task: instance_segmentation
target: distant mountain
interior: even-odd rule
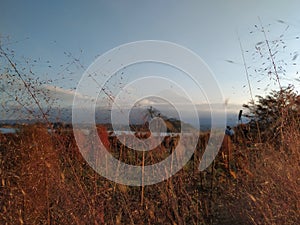
[[[123,112],[114,111],[115,117],[119,118],[117,122],[123,124],[129,120],[133,124],[142,124],[145,119],[145,110],[151,106],[160,111],[167,118],[173,118],[200,129],[196,125],[192,111],[195,107],[198,114],[201,130],[209,129],[211,125],[211,118],[210,107],[213,107],[217,115],[224,106],[224,103],[216,104],[188,104],[189,101],[183,96],[178,93],[171,90],[158,92],[155,96],[161,96],[159,97],[155,97],[151,96],[143,99],[136,103],[134,107],[130,111],[129,116],[124,114]],[[42,85],[35,88],[39,91],[46,93],[47,98],[56,100],[51,105],[49,102],[41,101],[41,106],[47,114],[50,121],[53,122],[59,122],[72,123],[72,107],[75,94],[75,90],[67,90],[49,85]],[[24,96],[15,96],[24,101],[24,105],[28,107],[30,111],[21,107],[15,102],[11,102],[7,105],[4,106],[0,105],[0,123],[30,123],[43,120],[40,111],[36,108],[32,108],[34,104],[26,101],[26,98],[21,98]],[[96,123],[111,123],[111,109],[107,106],[110,101],[105,101],[105,98],[99,98],[94,102],[97,102],[97,107],[95,111],[95,119]],[[232,126],[237,123],[237,114],[241,107],[240,105],[229,104],[226,106],[227,112],[227,124]],[[80,99],[84,101],[91,98],[76,92],[76,96]],[[86,115],[86,111],[83,108],[82,115]],[[171,103],[176,103],[177,110],[176,108]],[[128,111],[126,108],[122,105],[124,111]],[[1,87],[5,90],[5,86]],[[23,86],[20,83],[20,88]],[[180,119],[178,112],[180,112]]]
[[[11,124],[16,123],[33,123],[39,121],[43,121],[38,110],[34,110],[30,115],[25,109],[13,109],[12,107],[11,111],[15,110],[16,113],[7,118],[0,118],[0,124],[4,124],[7,123]],[[167,119],[172,120],[176,120],[181,121],[185,124],[193,127],[199,129],[193,121],[192,114],[188,112],[182,113],[182,117],[180,119],[178,114],[174,108],[167,107],[163,105],[158,105],[154,107],[162,113]],[[48,115],[49,121],[53,122],[57,122],[72,123],[72,108],[68,107],[69,108],[52,108],[47,111]],[[203,111],[207,107],[203,105],[197,105],[197,111],[199,116],[200,130],[206,130],[210,129],[211,123],[211,118],[209,110]],[[145,121],[146,111],[147,107],[135,107],[130,110],[129,116],[129,120],[131,124],[143,124]],[[95,120],[97,124],[106,124],[111,123],[111,109],[102,107],[97,107],[95,111]],[[227,125],[234,126],[237,124],[237,118],[238,112],[231,111],[227,113]],[[124,117],[123,112],[116,112],[116,117]],[[126,116],[124,121],[129,121],[126,118]],[[83,110],[83,114],[85,113]]]

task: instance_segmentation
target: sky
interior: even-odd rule
[[[296,0],[284,1],[260,0],[242,1],[238,0],[218,1],[214,0],[210,1],[161,1],[155,0],[151,1],[131,0],[123,1],[119,0],[111,1],[31,1],[2,0],[0,10],[0,25],[1,45],[14,50],[14,59],[19,65],[23,65],[25,59],[29,59],[33,64],[34,77],[43,80],[51,80],[51,87],[56,86],[59,93],[73,93],[84,71],[94,62],[97,57],[118,46],[132,42],[146,40],[161,40],[175,43],[189,49],[198,55],[212,71],[225,99],[231,104],[240,104],[247,103],[250,99],[250,95],[238,38],[240,38],[244,52],[254,96],[264,94],[278,85],[272,83],[269,89],[265,89],[270,82],[268,74],[259,74],[256,68],[262,68],[263,59],[260,59],[255,47],[263,38],[262,34],[254,27],[260,24],[258,16],[266,30],[269,40],[278,39],[283,34],[282,38],[288,47],[279,52],[277,57],[286,61],[286,74],[282,81],[283,84],[292,83],[299,90],[300,84],[296,72],[300,70],[298,54],[300,47],[297,37],[300,33],[300,2]],[[191,88],[187,91],[193,95],[196,103],[201,103],[203,98],[199,90]],[[182,83],[184,87],[190,86],[187,80],[182,78]],[[160,73],[173,73],[171,69]],[[125,72],[123,83],[128,81]],[[174,75],[169,74],[168,78],[172,80]],[[110,89],[117,88],[111,84]],[[145,71],[146,66],[139,71]],[[118,89],[110,91],[116,93]]]

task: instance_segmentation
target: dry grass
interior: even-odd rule
[[[196,224],[200,221],[204,222],[204,216],[200,209],[200,196],[193,194],[197,190],[190,187],[196,181],[185,171],[180,172],[170,180],[144,188],[144,204],[140,206],[140,188],[117,185],[96,174],[85,162],[78,150],[72,133],[49,134],[44,126],[26,126],[18,135],[1,135],[1,175],[2,179],[1,190],[1,224],[80,224],[158,224],[179,223]],[[146,160],[152,160],[149,156]]]
[[[16,135],[1,135],[1,190],[1,197],[0,224],[7,224],[297,224],[299,220],[299,194],[300,190],[299,169],[300,153],[299,155],[300,137],[299,130],[294,129],[292,133],[286,133],[287,143],[284,150],[277,149],[270,143],[263,143],[259,145],[250,145],[241,137],[237,138],[233,146],[233,155],[230,164],[230,174],[221,156],[205,171],[201,173],[196,169],[208,135],[201,135],[197,153],[189,163],[179,172],[169,180],[153,185],[144,187],[143,202],[141,206],[141,188],[117,185],[96,174],[85,162],[77,148],[72,132],[66,132],[59,134],[49,134],[46,128],[40,125],[26,127]],[[165,157],[168,150],[165,146],[161,148],[161,156],[158,150],[154,153],[159,159]],[[149,155],[146,159],[148,164],[153,159]],[[117,147],[111,151],[116,154]],[[129,150],[124,156],[131,154]],[[135,160],[134,157],[127,160]]]

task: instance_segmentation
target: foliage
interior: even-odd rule
[[[287,86],[289,87],[283,88],[279,91],[273,91],[268,95],[266,97],[258,96],[257,95],[258,99],[257,103],[244,104],[243,107],[249,110],[248,111],[247,117],[250,118],[250,125],[251,129],[256,130],[257,124],[258,124],[261,131],[265,138],[269,138],[273,136],[275,139],[282,132],[286,132],[288,127],[291,125],[293,125],[295,129],[300,129],[300,95],[295,92],[293,86]]]

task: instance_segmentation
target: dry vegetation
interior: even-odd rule
[[[23,127],[17,134],[0,135],[1,163],[1,195],[0,224],[7,224],[295,224],[299,223],[300,191],[299,167],[300,157],[299,148],[300,144],[299,103],[293,105],[296,113],[290,115],[284,128],[283,141],[279,142],[270,141],[272,137],[266,126],[262,135],[263,143],[257,143],[257,132],[251,124],[235,127],[236,134],[233,141],[229,169],[224,158],[227,152],[221,151],[212,166],[202,172],[197,171],[197,166],[209,134],[201,134],[195,155],[185,167],[169,180],[153,185],[144,187],[142,196],[142,188],[119,185],[105,179],[94,172],[86,163],[80,154],[75,142],[72,132],[51,133],[42,125],[32,125]],[[133,152],[118,143],[112,138],[110,142],[110,151],[117,157],[122,157],[123,161],[140,165],[141,161],[140,157],[136,157]],[[170,151],[171,146],[165,143],[150,156],[145,158],[147,164],[155,162],[154,156],[160,159],[166,157]],[[123,156],[117,155],[123,147]]]

